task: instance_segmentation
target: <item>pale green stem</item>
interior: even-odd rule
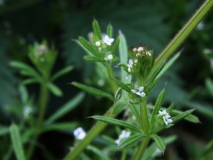
[[[178,33],[170,42],[162,52],[160,53],[155,62],[154,68],[164,60],[166,59],[174,53],[183,42],[189,35],[198,24],[211,8],[213,5],[213,0],[206,0],[203,4],[192,17],[184,26]]]
[[[110,64],[111,63],[106,62],[106,66],[109,78],[111,79],[109,80],[112,88],[113,93],[116,93],[117,89],[117,85],[115,83],[112,79],[114,79],[114,76],[112,68]]]
[[[142,127],[141,125],[142,129],[146,135],[149,135],[150,129],[148,117],[148,113],[146,103],[147,103],[146,99],[148,98],[144,97],[142,100],[141,104],[140,105],[140,112],[142,123]]]
[[[43,83],[41,83],[40,96],[39,101],[40,99],[39,104],[39,111],[37,124],[35,130],[35,132],[32,139],[32,142],[28,149],[27,155],[27,159],[30,160],[35,148],[35,144],[37,140],[41,130],[46,108],[48,99],[48,94],[47,81],[48,83],[47,79],[49,78],[45,77],[43,81]]]
[[[122,153],[121,160],[126,160],[126,154],[127,150],[125,149],[123,149]]]
[[[146,149],[150,139],[149,137],[144,137],[142,140],[142,142],[134,158],[132,159],[135,160],[141,160]]]

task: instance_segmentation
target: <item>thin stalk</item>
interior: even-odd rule
[[[47,78],[44,78],[43,84],[42,82],[41,85],[40,93],[39,104],[39,112],[37,124],[35,130],[35,132],[32,138],[32,142],[36,142],[39,136],[40,132],[42,128],[42,125],[46,109],[48,98],[48,97]],[[30,160],[35,148],[35,143],[31,143],[27,152],[27,159]]]
[[[76,160],[77,157],[82,151],[96,136],[106,127],[107,123],[105,123],[98,121],[90,130],[87,134],[87,135],[82,141],[77,144],[77,146],[75,146],[75,148],[71,150],[63,160]],[[112,108],[110,108],[106,113],[104,116],[108,116],[108,117],[112,115]]]
[[[126,160],[126,154],[127,150],[125,148],[122,152],[121,160]]]
[[[150,139],[149,137],[144,137],[146,138],[143,138],[142,142],[134,158],[132,159],[135,160],[141,160],[145,151]]]
[[[142,129],[146,135],[148,135],[150,131],[150,129],[148,117],[148,113],[146,103],[147,103],[146,99],[148,98],[144,97],[142,100],[142,101],[140,105],[140,110],[141,120],[142,124],[141,125]]]
[[[112,68],[110,64],[111,63],[106,62],[106,66],[109,78],[110,78],[110,82],[112,89],[113,93],[116,93],[117,89],[117,85],[115,83],[112,79],[114,79],[114,76]]]
[[[170,42],[166,47],[159,55],[156,59],[155,64],[153,69],[155,69],[155,65],[156,66],[173,54],[181,44],[189,35],[197,25],[207,13],[211,8],[213,5],[213,0],[206,0],[192,17],[183,27],[178,33]]]

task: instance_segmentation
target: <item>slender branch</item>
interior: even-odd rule
[[[207,13],[211,8],[213,5],[213,0],[206,0],[203,4],[192,17],[184,26],[178,33],[170,42],[162,52],[160,53],[155,62],[155,64],[154,68],[152,69],[155,69],[155,66],[156,66],[173,54],[181,44],[189,35],[197,25]]]
[[[135,160],[141,160],[142,157],[145,151],[150,139],[149,137],[145,137],[142,141],[142,142],[134,158],[132,159]]]

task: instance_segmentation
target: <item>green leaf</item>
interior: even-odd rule
[[[138,108],[140,108],[136,105],[130,104],[128,106],[136,118],[138,123],[141,125],[142,121],[141,123],[141,118],[140,113]]]
[[[52,76],[50,80],[53,81],[65,74],[73,70],[74,67],[72,66],[68,66],[64,68],[59,71]]]
[[[181,120],[193,112],[195,109],[190,109],[192,110],[188,110],[184,112],[183,112],[177,116],[173,118],[172,117],[173,123],[175,123]]]
[[[207,78],[205,81],[205,84],[207,89],[212,97],[213,97],[213,81],[211,79]]]
[[[151,126],[153,126],[155,119],[155,117],[158,113],[162,105],[165,95],[165,88],[164,88],[159,95],[155,104],[154,109],[152,113],[151,120]]]
[[[87,61],[96,62],[104,62],[106,61],[102,58],[97,57],[93,56],[86,56],[82,57]]]
[[[133,144],[138,142],[144,135],[140,134],[137,134],[133,135],[129,137],[122,139],[120,143],[118,145],[117,149],[121,149]]]
[[[174,103],[171,103],[167,110],[167,112],[169,115],[172,111],[174,107]]]
[[[62,91],[54,84],[50,82],[49,84],[48,82],[48,87],[53,94],[57,96],[62,96]]]
[[[73,109],[83,100],[84,96],[84,94],[82,93],[80,93],[77,95],[69,101],[64,105],[61,107],[47,119],[44,123],[44,125],[48,125],[52,123],[69,112]]]
[[[98,157],[101,157],[98,159],[105,160],[111,160],[107,155],[103,154],[103,152],[99,149],[93,146],[89,145],[85,148],[91,152],[95,153]]]
[[[67,122],[64,122],[60,123],[52,124],[44,126],[43,127],[42,132],[53,131],[54,130],[59,131],[63,131],[70,130],[76,128],[77,124],[78,123],[72,122],[73,123]]]
[[[190,114],[183,119],[193,123],[200,123],[200,121],[198,117],[194,115]]]
[[[151,135],[151,137],[155,142],[157,146],[160,150],[164,152],[164,151],[166,147],[164,142],[163,142],[162,138],[161,138],[155,134]]]
[[[179,57],[181,52],[180,50],[179,52],[174,55],[168,62],[166,62],[165,66],[163,68],[157,76],[156,79],[160,78],[173,64]]]
[[[123,89],[128,92],[129,92],[132,90],[128,87],[129,86],[125,84],[118,80],[111,78],[117,85]]]
[[[90,157],[83,152],[81,152],[79,156],[81,159],[79,160],[92,160]]]
[[[31,84],[34,83],[40,83],[41,81],[36,80],[38,79],[33,78],[29,78],[27,79],[22,81],[21,83],[25,85]]]
[[[128,56],[128,48],[125,37],[120,30],[119,34],[120,40],[119,46],[119,50],[120,62],[124,64],[128,63],[127,62]],[[126,81],[127,73],[128,72],[124,71],[121,67],[121,81],[124,83]]]
[[[79,37],[78,41],[75,41],[79,44],[80,44],[81,47],[88,53],[90,54],[88,55],[93,55],[98,57],[102,57],[103,56],[99,54],[94,46],[91,45],[87,40],[82,37]]]
[[[154,67],[155,68],[157,69],[153,69],[149,75],[147,79],[148,80],[148,84],[152,83],[151,82],[155,80],[158,75],[164,67],[165,63],[165,60],[161,62],[158,66]]]
[[[39,80],[41,80],[41,78],[39,74],[38,74],[36,70],[24,63],[16,61],[12,61],[10,64],[10,66],[14,67],[15,68],[20,69],[22,74],[34,77]]]
[[[115,93],[115,97],[114,95],[115,99],[115,101],[117,101],[121,98],[122,94],[121,96],[121,90],[122,90],[120,86]]]
[[[113,28],[111,24],[110,23],[107,27],[107,34],[111,39],[113,35]]]
[[[119,46],[120,41],[119,37],[117,37],[113,45],[112,44],[111,54],[115,55],[116,52]]]
[[[113,125],[122,127],[130,129],[136,132],[142,133],[141,132],[141,130],[135,126],[126,122],[116,119],[109,117],[94,115],[96,116],[92,116],[88,118],[93,118],[93,119],[107,123]]]
[[[10,127],[10,131],[11,139],[13,147],[17,160],[25,160],[25,157],[23,148],[21,139],[20,135],[19,130],[16,124],[12,124]]]
[[[87,86],[76,82],[72,82],[73,85],[85,91],[86,92],[91,94],[97,96],[105,97],[113,101],[114,99],[112,95],[108,93],[102,91],[98,89],[96,89],[92,87]]]
[[[97,20],[94,20],[92,24],[94,32],[95,35],[93,35],[98,37],[94,37],[95,41],[102,40],[102,37],[100,27]]]

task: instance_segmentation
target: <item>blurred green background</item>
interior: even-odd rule
[[[88,33],[92,31],[91,24],[94,18],[97,19],[103,31],[110,22],[114,28],[114,38],[118,35],[119,30],[126,36],[127,42],[129,47],[140,44],[145,45],[152,49],[157,56],[199,7],[203,1],[197,0],[166,0],[162,1],[158,0],[116,0],[112,1],[106,0],[0,0],[0,130],[2,125],[9,125],[14,121],[18,123],[20,119],[7,111],[6,107],[13,104],[14,101],[20,97],[18,90],[18,85],[25,78],[16,72],[18,71],[8,66],[12,59],[30,64],[28,57],[28,45],[39,42],[45,39],[51,44],[54,44],[59,53],[57,61],[54,67],[53,72],[57,71],[67,65],[73,65],[75,70],[57,80],[56,83],[63,91],[63,97],[57,97],[51,95],[48,104],[46,118],[62,105],[77,94],[80,90],[69,84],[73,81],[84,83],[106,90],[105,86],[98,86],[97,83],[99,79],[96,77],[92,63],[85,62],[82,57],[86,54],[76,43],[72,41],[80,36],[87,38]],[[180,57],[165,75],[154,89],[149,99],[150,103],[154,103],[157,96],[162,88],[166,85],[166,103],[174,102],[176,108],[181,109],[196,108],[195,115],[199,116],[201,124],[194,124],[184,121],[173,127],[161,135],[177,135],[179,140],[171,145],[169,151],[165,153],[164,159],[168,159],[171,153],[175,159],[195,159],[196,153],[212,139],[213,127],[213,109],[212,104],[213,92],[207,82],[207,79],[213,79],[212,68],[210,62],[212,58],[213,40],[213,12],[210,12],[193,32],[179,49],[183,50]],[[39,144],[34,155],[34,159],[62,159],[68,151],[68,147],[72,146],[73,142],[72,130],[65,132],[49,132],[42,135],[39,140]],[[87,117],[96,114],[104,114],[110,103],[106,99],[102,99],[86,95],[84,101],[70,113],[59,120],[64,121],[75,121],[88,131],[95,122]],[[0,137],[0,160],[7,151],[10,143],[10,136],[2,134]],[[36,100],[38,97],[38,85],[27,85],[28,92]]]

